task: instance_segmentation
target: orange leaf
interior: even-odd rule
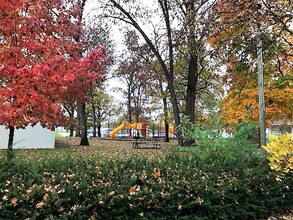
[[[40,209],[46,204],[42,201],[36,204],[36,209]]]
[[[154,168],[153,171],[153,176],[157,178],[160,177],[160,169],[158,168]]]
[[[136,191],[136,188],[134,187],[130,187],[129,190],[130,193],[132,193]]]
[[[11,200],[11,204],[12,206],[16,206],[17,204],[17,198],[12,198]]]

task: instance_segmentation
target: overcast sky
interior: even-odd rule
[[[123,35],[117,26],[113,25],[111,27],[111,39],[114,41],[115,45],[115,54],[118,56],[122,51],[125,47],[123,44],[122,40],[124,36]],[[122,100],[124,100],[123,99],[122,95],[116,92],[113,92],[113,88],[119,87],[119,88],[123,87],[123,83],[118,79],[110,79],[105,83],[109,86],[106,86],[106,90],[110,95],[114,96],[116,101],[118,102]],[[98,10],[98,5],[97,1],[93,0],[89,0],[86,2],[85,9],[85,14],[84,18],[86,22],[92,18],[99,9]]]

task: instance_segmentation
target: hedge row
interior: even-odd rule
[[[0,161],[0,219],[138,219],[258,219],[263,218],[292,209],[293,205],[292,175],[288,175],[282,182],[277,182],[273,173],[270,171],[262,152],[258,150],[230,150],[220,149],[209,153],[198,150],[192,151],[178,151],[164,157],[154,159],[147,158],[109,159],[105,158],[87,159],[83,157],[58,156],[29,161],[24,158],[9,162]]]

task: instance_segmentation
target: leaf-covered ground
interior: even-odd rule
[[[161,149],[133,149],[131,140],[119,139],[109,139],[89,138],[90,146],[79,146],[80,138],[75,137],[71,138],[67,137],[57,137],[55,144],[55,149],[28,149],[14,150],[14,157],[19,157],[23,158],[23,154],[28,160],[35,159],[40,159],[44,158],[44,156],[48,157],[63,156],[77,157],[92,158],[98,157],[106,159],[120,159],[132,157],[144,157],[155,158],[160,156],[165,155],[173,151],[177,145],[177,141],[171,139],[171,142],[167,143],[160,139]],[[5,157],[5,150],[0,150],[0,159]]]
[[[83,154],[90,157],[97,156],[119,159],[122,158],[128,158],[133,156],[138,157],[143,156],[152,157],[156,157],[168,154],[174,150],[178,142],[172,139],[171,142],[167,143],[162,140],[160,141],[161,145],[161,149],[133,149],[132,144],[132,140],[120,139],[109,139],[89,138],[90,146],[79,146],[80,138],[57,138],[55,147],[58,149],[61,149],[72,152],[72,154]],[[151,140],[149,144],[151,148]]]

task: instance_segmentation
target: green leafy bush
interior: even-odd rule
[[[198,126],[195,124],[191,122],[190,123],[189,117],[185,116],[181,118],[183,119],[182,120],[181,124],[176,128],[181,132],[181,135],[184,141],[192,140],[194,146],[209,146],[211,141],[210,134],[211,136],[211,131],[208,130]]]
[[[246,145],[250,145],[255,144],[256,146],[259,142],[259,130],[254,123],[250,122],[239,122],[236,127],[233,136],[233,142],[241,146]]]
[[[233,135],[228,138],[224,138],[221,136],[220,129],[213,126],[213,127],[198,125],[195,123],[190,122],[189,118],[186,115],[182,120],[181,124],[176,128],[181,132],[183,140],[187,141],[188,140],[193,140],[193,146],[215,147],[222,146],[228,146],[226,145],[237,147],[250,146],[254,145],[255,147],[258,142],[257,137],[258,139],[258,130],[254,123],[248,122],[250,123],[239,123],[234,130]]]
[[[260,158],[264,160],[265,156],[260,149],[255,142],[251,141],[251,136],[255,134],[256,128],[253,123],[240,123],[235,130],[232,137],[226,138],[222,137],[219,133],[215,133],[211,136],[211,128],[205,127],[205,128],[197,126],[195,123],[191,123],[187,117],[183,117],[182,122],[178,129],[181,131],[184,140],[194,140],[194,145],[187,147],[178,147],[176,151],[191,151],[198,152],[199,157],[209,162],[220,166],[224,166],[226,170],[232,169],[235,167],[241,167],[243,168],[255,163],[258,163],[259,159]]]
[[[41,156],[37,159],[17,158],[8,163],[0,162],[0,219],[102,219],[252,219],[263,218],[275,213],[279,213],[293,208],[290,202],[293,198],[292,183],[288,178],[281,182],[276,182],[267,165],[265,157],[255,155],[253,163],[242,158],[251,158],[250,152],[233,151],[227,156],[226,148],[214,150],[213,154],[208,154],[203,147],[194,151],[176,152],[155,158],[143,157],[139,158],[133,157],[125,159],[102,158],[97,156],[92,158],[78,157],[63,154],[45,157]],[[231,155],[235,155],[240,163],[228,161]]]

